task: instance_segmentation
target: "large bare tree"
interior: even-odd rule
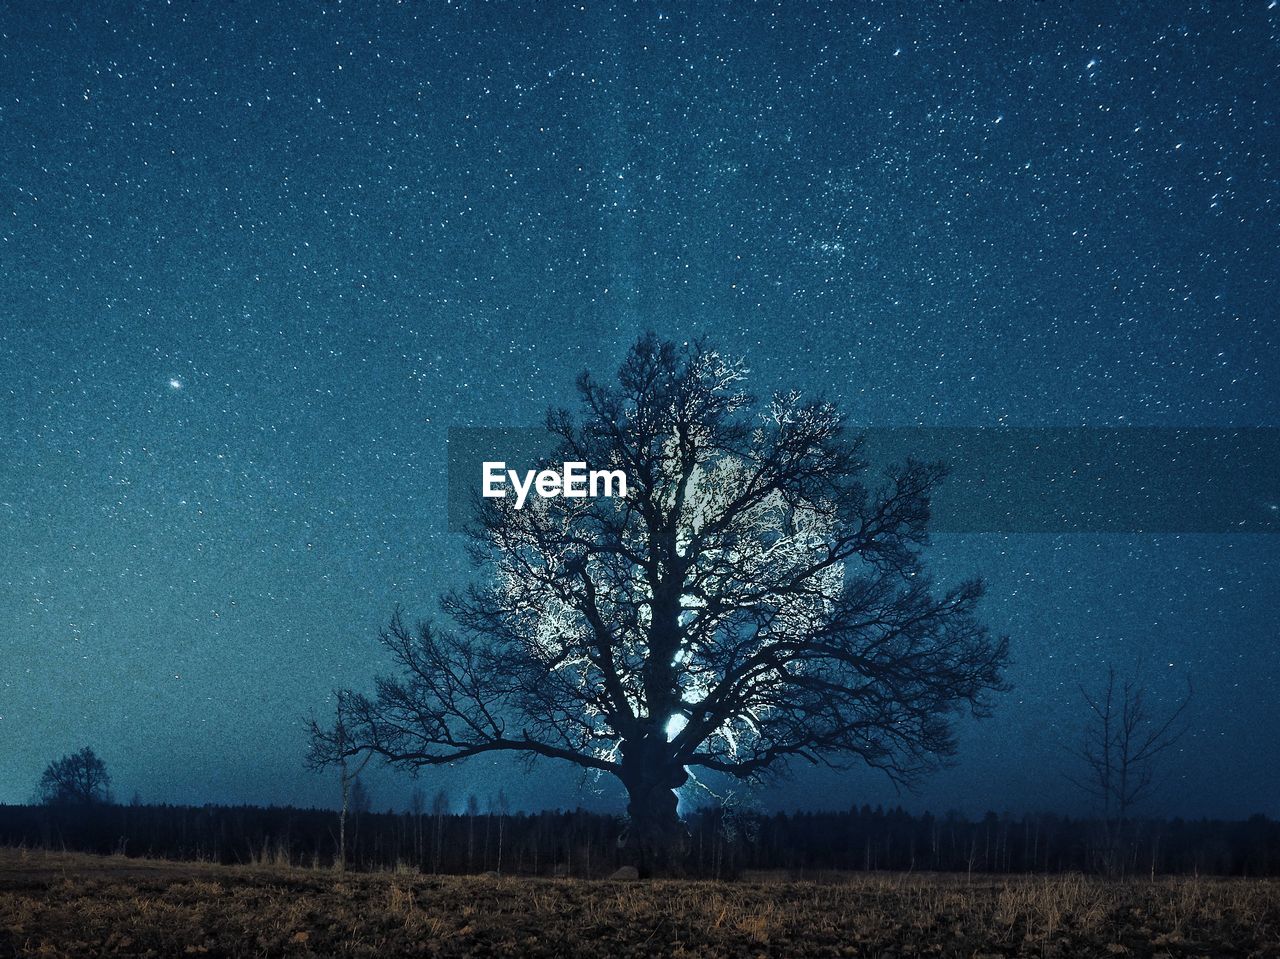
[[[983,590],[978,580],[936,590],[921,563],[932,492],[943,474],[941,466],[910,461],[870,480],[859,447],[833,404],[788,393],[759,406],[743,389],[744,368],[701,344],[677,346],[648,335],[633,346],[613,384],[583,374],[578,380],[583,416],[553,410],[547,419],[561,460],[626,471],[628,497],[532,499],[520,510],[511,498],[479,501],[471,540],[481,583],[441,603],[454,628],[407,624],[398,613],[382,637],[400,672],[378,681],[375,695],[339,692],[342,738],[314,724],[311,761],[319,766],[358,752],[374,753],[401,767],[434,766],[500,750],[556,759],[618,777],[629,795],[628,845],[645,872],[678,869],[683,837],[675,793],[698,769],[753,779],[800,761],[836,767],[865,762],[906,783],[954,752],[952,720],[963,709],[985,714],[987,693],[1000,688],[1008,641],[991,636],[974,614]]]

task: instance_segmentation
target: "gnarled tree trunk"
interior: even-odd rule
[[[667,743],[664,736],[660,742],[650,738],[623,744],[622,779],[630,797],[627,810],[630,821],[623,849],[624,860],[637,868],[641,876],[673,876],[683,874],[688,847],[688,833],[677,812],[678,798],[675,791],[688,781],[688,774],[683,767],[671,764],[665,755]]]

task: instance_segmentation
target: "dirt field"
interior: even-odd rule
[[[541,956],[833,957],[840,956],[1280,956],[1280,881],[1200,880],[1116,883],[1077,877],[1038,878],[854,875],[822,882],[790,882],[766,875],[734,883],[662,881],[625,883],[505,878],[433,878],[414,875],[346,875],[298,870],[168,863],[0,849],[0,956]]]

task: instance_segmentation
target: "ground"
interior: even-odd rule
[[[894,956],[1235,956],[1280,957],[1280,880],[1179,879],[1115,881],[1078,877],[1018,877],[855,874],[796,881],[775,874],[749,875],[737,882],[689,881],[622,882],[488,877],[432,877],[415,874],[340,875],[303,869],[218,866],[0,849],[0,957],[185,956],[591,956],[781,957]]]

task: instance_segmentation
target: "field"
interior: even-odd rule
[[[659,956],[716,957],[957,956],[1280,956],[1280,881],[1193,879],[1119,882],[1080,877],[977,877],[889,874],[831,876],[818,881],[791,881],[774,874],[748,876],[738,882],[680,881],[633,882],[335,873],[283,868],[232,867],[0,849],[0,957],[183,956]]]

